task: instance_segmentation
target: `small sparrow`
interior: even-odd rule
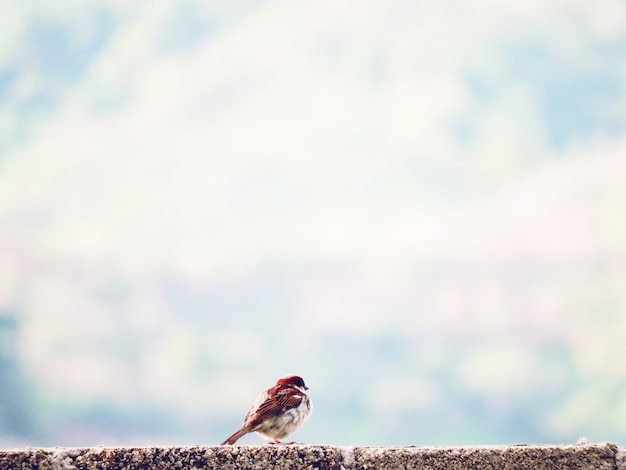
[[[312,410],[312,404],[305,392],[308,388],[300,376],[289,376],[278,380],[274,386],[260,395],[246,416],[240,429],[224,441],[221,445],[233,444],[245,434],[255,432],[264,437],[271,439],[273,444],[280,444],[279,439],[283,439],[295,431],[308,417]]]

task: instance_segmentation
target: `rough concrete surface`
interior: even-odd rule
[[[609,443],[593,444],[589,443],[582,445],[532,445],[468,447],[342,447],[323,445],[210,446],[178,447],[147,447],[35,448],[0,450],[0,470],[77,470],[108,469],[112,470],[211,469],[318,469],[322,470],[427,469],[431,470],[490,469],[591,469],[626,470],[626,450]]]

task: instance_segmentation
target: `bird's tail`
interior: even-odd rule
[[[250,432],[249,428],[244,426],[238,430],[224,441],[220,444],[223,445],[231,445],[233,444],[244,435]]]

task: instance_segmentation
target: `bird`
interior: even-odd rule
[[[281,444],[280,439],[284,439],[301,426],[311,413],[312,409],[311,401],[305,392],[308,388],[300,376],[288,376],[278,380],[274,386],[259,395],[254,404],[247,414],[241,427],[220,445],[231,445],[246,434],[253,432],[271,440],[271,444]]]

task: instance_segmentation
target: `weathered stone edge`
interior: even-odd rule
[[[520,469],[525,468],[626,470],[626,447],[619,448],[611,443],[589,444],[580,445],[533,445],[454,447],[345,447],[324,445],[242,446],[139,447],[32,448],[0,450],[0,469],[41,470],[82,470],[152,468],[206,469],[219,468],[243,469],[248,468],[322,468],[342,470],[372,468],[441,468],[460,469],[465,468]]]

